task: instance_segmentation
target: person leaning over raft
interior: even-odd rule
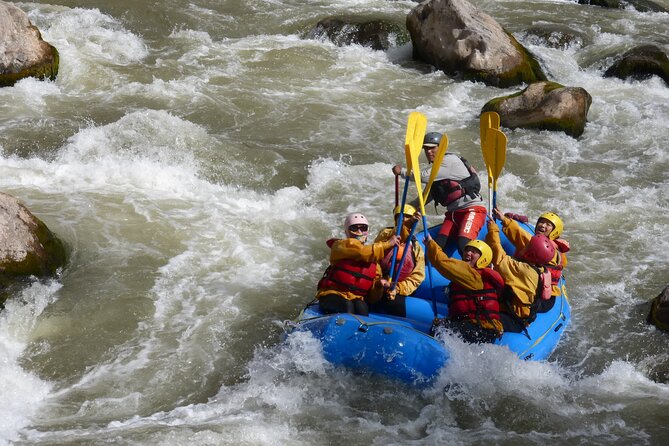
[[[545,265],[548,269],[551,275],[551,296],[557,296],[561,294],[559,283],[564,268],[567,264],[567,258],[566,254],[570,249],[570,245],[566,240],[559,238],[562,232],[564,226],[562,221],[557,214],[550,212],[546,212],[539,217],[535,226],[535,234],[543,234],[547,236],[555,248],[555,254],[552,260]],[[521,228],[517,221],[527,222],[527,217],[509,213],[503,213],[499,209],[495,208],[493,212],[494,217],[502,222],[502,230],[507,237],[516,248],[515,256],[522,257],[522,253],[524,249],[530,241],[532,236],[526,231]]]
[[[435,241],[428,234],[427,255],[430,262],[445,277],[451,280],[448,304],[448,319],[436,318],[433,324],[432,331],[440,327],[450,328],[459,333],[466,342],[473,343],[493,342],[503,334],[503,325],[500,319],[500,311],[499,298],[504,287],[504,281],[499,273],[489,267],[492,259],[492,250],[485,242],[478,240],[472,240],[464,248],[463,260],[449,258]]]
[[[395,235],[391,236],[388,240],[365,246],[369,231],[368,219],[362,213],[351,213],[345,218],[344,227],[347,239],[329,239],[326,244],[331,248],[330,257],[330,264],[318,284],[317,298],[322,311],[326,313],[350,313],[368,315],[368,306],[365,300],[369,292],[376,287],[381,287],[381,270],[378,264],[383,258],[387,250],[399,244],[399,238]]]
[[[549,239],[543,234],[533,235],[524,249],[522,255],[522,260],[508,256],[501,245],[498,226],[492,218],[488,222],[488,233],[486,237],[486,241],[492,250],[493,257],[492,261],[496,269],[505,281],[506,285],[502,299],[502,305],[501,319],[505,331],[520,333],[536,318],[536,313],[546,312],[550,310],[555,302],[555,297],[551,295],[550,274],[544,266],[554,258],[555,249]]]
[[[407,244],[412,226],[421,219],[421,214],[412,206],[405,204],[403,212],[403,220],[398,251],[396,256],[395,269],[399,269],[404,250],[408,244],[410,248],[400,269],[394,288],[390,282],[393,248],[389,249],[380,263],[383,276],[381,280],[382,288],[374,288],[368,297],[368,302],[372,311],[385,313],[403,317],[406,317],[406,297],[414,292],[425,278],[425,259],[423,250],[414,238]],[[396,227],[388,227],[381,230],[375,239],[374,243],[389,240],[396,232]],[[397,226],[401,206],[397,205],[393,211],[395,223]]]
[[[425,200],[425,205],[433,200],[440,205],[446,207],[444,221],[435,240],[444,250],[449,240],[457,240],[459,253],[463,254],[464,246],[471,240],[476,239],[480,230],[485,223],[487,212],[480,194],[480,181],[476,172],[465,159],[453,153],[447,152],[443,158],[436,177],[431,189]],[[427,159],[430,164],[434,162],[438,145],[443,135],[437,132],[430,132],[424,136],[423,147]],[[421,172],[421,181],[427,184],[432,167]],[[399,165],[395,165],[392,170],[395,175],[407,175]],[[419,205],[418,198],[409,203],[414,207]]]

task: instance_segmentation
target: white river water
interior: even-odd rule
[[[478,137],[478,115],[485,101],[518,91],[456,81],[412,61],[410,44],[383,52],[300,37],[320,18],[345,14],[389,18],[401,23],[415,2],[373,0],[309,1],[168,0],[17,2],[61,54],[60,73],[55,83],[26,79],[0,93],[0,190],[18,198],[67,244],[71,260],[57,280],[36,283],[8,302],[0,319],[0,444],[35,445],[316,445],[549,444],[662,445],[669,434],[669,336],[644,323],[649,300],[669,283],[669,147],[669,87],[659,78],[633,82],[601,77],[615,55],[639,44],[652,43],[669,52],[669,15],[585,6],[569,1],[474,1],[537,55],[552,81],[585,88],[593,97],[585,132],[578,140],[560,133],[505,129],[509,142],[505,168],[497,187],[502,209],[526,213],[532,220],[548,208],[561,214],[572,249],[566,274],[572,307],[572,323],[549,362],[525,362],[496,346],[472,346],[447,338],[453,358],[432,388],[419,390],[333,367],[322,359],[317,341],[302,334],[281,342],[281,321],[293,318],[312,297],[328,255],[324,240],[339,233],[344,214],[361,209],[372,221],[372,233],[388,224],[395,196],[391,165],[404,160],[403,141],[407,115],[415,109],[428,115],[429,128],[449,134],[449,151],[459,152],[484,172]],[[544,23],[565,26],[581,38],[572,47],[555,49],[524,37],[526,28]]]

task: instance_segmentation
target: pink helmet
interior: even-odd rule
[[[367,226],[367,229],[369,226],[368,221],[364,215],[360,213],[354,212],[356,213],[351,213],[345,218],[344,225],[344,230],[348,233],[350,226],[355,225],[362,224]],[[369,231],[363,231],[366,233]]]
[[[522,258],[527,261],[534,264],[543,265],[549,263],[553,258],[555,254],[555,247],[548,237],[543,234],[533,235],[522,254]]]

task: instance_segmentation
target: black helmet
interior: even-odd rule
[[[423,142],[423,146],[428,145],[433,145],[435,146],[439,144],[442,138],[442,134],[437,132],[430,132],[425,135]]]

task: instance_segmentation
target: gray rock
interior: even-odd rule
[[[579,0],[578,3],[582,4],[598,6],[607,8],[622,9],[627,9],[631,6],[636,10],[640,12],[669,12],[667,9],[656,3],[648,0]]]
[[[508,128],[533,128],[544,130],[562,131],[575,138],[579,137],[583,133],[587,119],[587,114],[593,98],[585,89],[578,87],[566,87],[554,82],[537,82],[530,85],[521,92],[508,96],[493,99],[484,105],[482,112],[491,111],[497,112],[500,116],[501,125]]]
[[[59,55],[57,49],[43,40],[39,31],[29,20],[25,12],[14,5],[0,0],[0,87],[12,85],[22,78],[32,76],[42,79],[47,78],[54,80],[57,74],[59,61]]]
[[[307,34],[307,38],[314,39],[326,38],[339,46],[356,44],[378,50],[386,50],[391,47],[401,45],[410,41],[407,32],[403,25],[380,19],[367,19],[356,17],[333,17],[319,21]]]
[[[664,290],[651,301],[651,308],[647,318],[647,322],[653,324],[659,329],[666,331],[669,331],[669,285],[664,288]]]
[[[663,79],[665,83],[669,86],[669,59],[666,53],[656,46],[652,45],[643,45],[634,48],[628,51],[610,67],[604,72],[604,77],[617,77],[623,79],[631,78],[639,80],[644,80],[656,75]]]
[[[586,39],[586,35],[561,24],[545,24],[533,26],[523,31],[515,33],[523,42],[547,47],[565,50],[572,48],[582,48]]]
[[[64,245],[46,226],[43,222],[36,217],[20,202],[13,196],[0,192],[0,303],[4,301],[2,290],[16,280],[22,280],[31,276],[42,277],[55,274],[66,262],[66,253]]]
[[[449,75],[468,80],[482,81],[492,86],[505,87],[547,79],[538,63],[518,41],[490,16],[464,0],[429,0],[418,5],[408,14],[406,23],[413,43],[414,57],[432,65]]]

